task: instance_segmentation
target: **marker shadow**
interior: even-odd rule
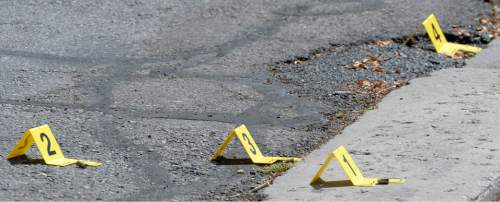
[[[351,181],[352,180],[347,180],[329,181],[325,181],[321,179],[320,179],[315,182],[316,183],[311,184],[311,185],[314,189],[318,189],[336,187],[341,187],[354,186]]]
[[[45,161],[42,159],[34,159],[30,158],[24,154],[10,159],[8,159],[8,160],[11,165],[21,164],[28,165],[32,165],[45,164]]]
[[[220,157],[212,161],[216,164],[219,165],[240,165],[249,164],[253,164],[252,160],[250,158],[234,159],[230,159],[223,157],[225,156],[220,156]]]

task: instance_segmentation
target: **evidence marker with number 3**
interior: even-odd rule
[[[406,182],[404,179],[394,178],[383,179],[367,178],[363,177],[359,169],[347,151],[344,146],[340,146],[340,147],[330,154],[325,161],[313,178],[310,183],[312,185],[317,185],[325,187],[355,186],[374,186],[380,184],[398,183],[398,184]],[[328,166],[329,164],[335,157],[350,180],[328,181],[321,180],[321,176]]]
[[[249,156],[252,162],[256,164],[272,164],[278,161],[292,161],[296,162],[300,161],[300,158],[288,157],[269,157],[263,156],[260,150],[245,125],[240,125],[240,126],[231,131],[231,132],[220,147],[219,147],[210,160],[213,161],[218,160],[222,155],[222,154],[232,140],[236,137],[240,140],[240,142]]]
[[[464,52],[477,53],[483,49],[477,47],[459,44],[453,43],[448,42],[445,37],[434,14],[431,14],[422,24],[426,31],[431,41],[435,48],[437,53],[444,54],[448,56],[454,56],[456,52],[460,51]]]
[[[101,165],[101,163],[89,161],[72,159],[65,158],[60,148],[58,143],[49,126],[45,124],[41,126],[27,130],[24,134],[21,139],[9,154],[6,159],[11,159],[24,154],[30,149],[32,144],[35,143],[46,164],[51,165],[61,166],[65,166],[77,163],[88,166],[92,166],[96,167]]]

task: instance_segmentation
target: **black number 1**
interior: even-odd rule
[[[349,162],[347,160],[345,156],[343,154],[343,160],[346,164],[347,162],[347,164],[355,176],[357,176],[356,172],[354,170],[351,166]]]
[[[432,25],[432,28],[434,35],[435,40],[441,41],[441,40],[440,36],[435,27],[434,24],[430,24]]]
[[[51,143],[49,138],[46,134],[42,133],[41,132],[40,137],[40,138],[43,143],[45,138],[46,139],[48,143],[47,146],[47,151],[49,155],[49,156],[57,154],[56,153],[56,151],[52,150],[51,149]]]
[[[250,138],[248,138],[246,133],[242,133],[242,134],[244,141],[246,141],[251,147],[250,149],[253,155],[256,155],[256,151],[254,146],[251,143],[249,139]]]

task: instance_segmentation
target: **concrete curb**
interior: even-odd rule
[[[378,105],[378,109],[366,113],[355,123],[348,127],[339,135],[308,156],[283,176],[278,178],[272,186],[265,190],[269,200],[371,200],[438,200],[442,201],[489,200],[497,199],[500,193],[498,184],[500,150],[496,148],[500,143],[498,118],[500,114],[500,63],[494,63],[499,60],[500,48],[500,41],[496,40],[488,48],[470,60],[464,69],[448,69],[436,72],[429,77],[412,80],[410,85],[391,93]],[[341,145],[345,145],[366,177],[401,177],[407,179],[407,183],[399,185],[378,186],[365,188],[352,187],[313,189],[308,183],[328,154]],[[327,169],[325,178],[345,178],[339,169]]]
[[[499,177],[497,178],[496,178],[492,184],[491,184],[482,192],[476,197],[471,200],[474,201],[499,201],[500,199],[500,177]]]

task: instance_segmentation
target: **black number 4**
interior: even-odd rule
[[[41,132],[40,137],[40,138],[43,143],[45,138],[46,139],[48,143],[47,146],[47,151],[50,157],[51,156],[56,154],[56,151],[52,150],[51,149],[51,143],[49,138],[46,134],[42,133]]]
[[[440,35],[439,34],[436,29],[434,24],[430,24],[432,25],[432,28],[434,35],[435,40],[441,41]]]

